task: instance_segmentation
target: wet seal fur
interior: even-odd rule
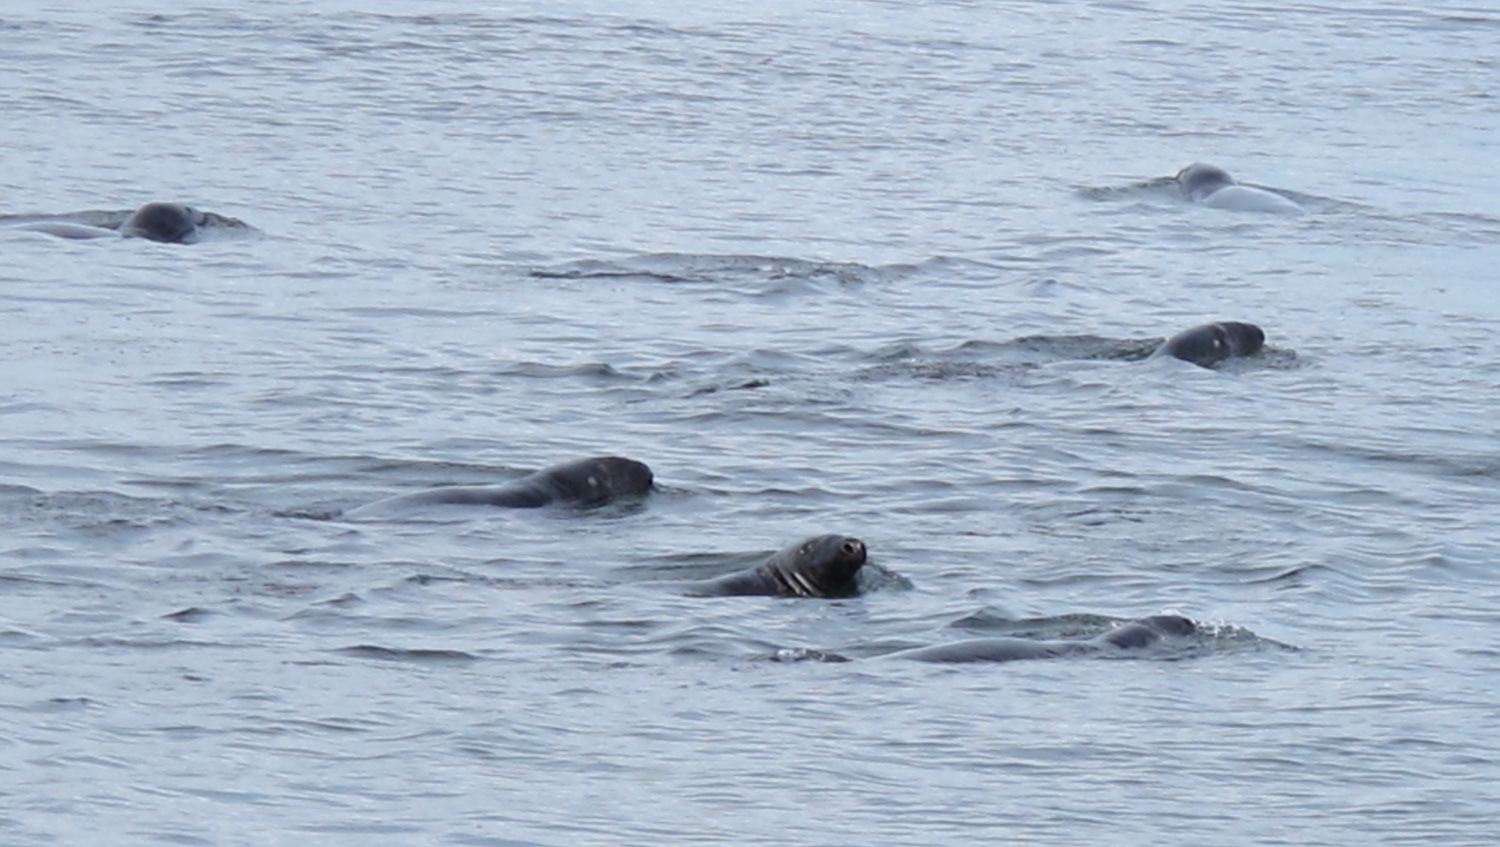
[[[1224,321],[1194,327],[1179,333],[1166,341],[1151,354],[1151,358],[1169,356],[1204,367],[1210,367],[1230,357],[1255,355],[1263,349],[1266,335],[1260,327],[1249,323],[1233,321]]]
[[[2,216],[0,222],[14,221],[15,228],[42,232],[59,237],[73,239],[88,239],[112,237],[140,238],[165,243],[191,244],[201,240],[206,232],[216,230],[236,230],[254,232],[253,228],[238,219],[211,212],[202,211],[186,204],[171,202],[150,202],[132,211],[111,212],[91,211],[57,215],[23,216]]]
[[[1128,650],[1142,650],[1169,639],[1188,637],[1199,631],[1198,625],[1190,619],[1179,615],[1155,615],[1128,622],[1087,641],[1033,640],[1018,638],[982,638],[894,652],[883,657],[938,663],[1004,662],[1088,655],[1115,654]]]
[[[534,473],[512,484],[503,486],[450,486],[385,498],[345,512],[342,516],[356,518],[384,515],[439,505],[474,505],[516,508],[534,508],[555,504],[566,504],[581,507],[599,506],[620,498],[643,495],[653,489],[654,477],[649,467],[638,461],[621,457],[608,456],[589,458],[557,465]]]
[[[119,227],[119,234],[123,237],[137,237],[159,242],[189,244],[200,240],[204,227],[215,227],[242,228],[246,226],[241,221],[214,213],[201,211],[182,203],[152,202],[142,206]]]
[[[857,576],[867,559],[867,548],[860,539],[836,534],[827,534],[809,538],[785,547],[756,567],[701,581],[669,583],[668,587],[691,596],[786,596],[832,598],[853,596],[859,593]]]
[[[1214,208],[1238,211],[1251,211],[1293,215],[1303,213],[1304,209],[1292,200],[1270,191],[1236,182],[1225,170],[1211,164],[1195,163],[1182,169],[1175,178],[1183,197],[1193,202]]]

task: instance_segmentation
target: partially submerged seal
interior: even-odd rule
[[[1202,163],[1194,163],[1182,169],[1175,178],[1183,197],[1193,202],[1214,208],[1241,211],[1252,211],[1285,214],[1300,214],[1305,210],[1292,200],[1270,191],[1236,182],[1226,171],[1214,165]]]
[[[1153,353],[1152,357],[1169,356],[1205,367],[1210,367],[1230,357],[1254,355],[1264,349],[1265,333],[1260,327],[1249,323],[1233,321],[1223,321],[1194,327],[1179,333],[1166,341]]]
[[[1198,631],[1197,623],[1181,615],[1154,615],[1125,623],[1092,639],[1081,641],[1051,640],[1032,640],[1020,638],[980,638],[889,653],[886,657],[938,663],[997,662],[1118,653],[1122,651],[1144,649],[1169,639],[1187,637]]]
[[[159,242],[188,244],[200,240],[204,229],[213,227],[244,228],[245,224],[239,220],[209,212],[205,212],[181,203],[153,202],[142,206],[119,227],[119,234],[124,237],[137,237]]]
[[[473,505],[518,508],[535,508],[557,503],[586,507],[601,505],[623,497],[643,495],[652,489],[654,478],[652,472],[644,463],[623,457],[607,456],[579,460],[550,467],[506,486],[449,486],[385,498],[345,512],[344,517],[360,518],[396,514],[435,505]]]
[[[692,596],[722,596],[755,595],[833,598],[852,596],[859,592],[857,576],[867,559],[866,545],[857,538],[835,534],[826,534],[809,538],[783,548],[756,567],[711,579],[666,584],[671,588]]]
[[[134,210],[114,211],[89,211],[44,215],[0,216],[0,223],[19,229],[43,232],[54,236],[71,239],[89,239],[113,237],[142,238],[158,242],[188,244],[200,241],[207,232],[226,230],[255,231],[250,226],[235,218],[199,210],[186,204],[171,202],[150,202]]]

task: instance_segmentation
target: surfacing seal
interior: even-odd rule
[[[247,228],[243,221],[210,212],[205,212],[181,203],[153,202],[142,206],[119,226],[119,235],[129,238],[136,237],[164,243],[190,244],[200,240],[206,228]]]
[[[1169,356],[1204,367],[1210,367],[1230,357],[1255,355],[1264,348],[1265,333],[1258,325],[1235,321],[1223,321],[1198,326],[1185,330],[1170,338],[1152,353],[1151,357]]]
[[[867,559],[867,548],[860,539],[837,534],[826,534],[809,538],[783,548],[756,567],[707,580],[668,584],[671,588],[692,596],[742,596],[751,595],[832,598],[853,596],[859,593],[857,576]]]
[[[565,504],[581,507],[599,506],[621,498],[642,495],[650,491],[655,483],[652,471],[644,463],[623,457],[607,456],[578,460],[543,469],[507,486],[450,486],[386,498],[345,512],[344,517],[356,518],[382,516],[438,505],[472,505],[517,508],[534,508],[555,504]]]
[[[1236,182],[1225,170],[1211,164],[1195,163],[1182,169],[1175,178],[1182,196],[1193,202],[1214,208],[1238,211],[1250,211],[1292,215],[1304,213],[1304,209],[1292,200],[1270,191]]]
[[[1115,654],[1128,650],[1140,650],[1174,638],[1185,638],[1198,632],[1198,625],[1190,619],[1179,615],[1154,615],[1125,623],[1092,639],[1081,641],[1047,640],[1032,640],[1020,638],[981,638],[893,652],[884,657],[938,663],[1001,662],[1088,655]]]
[[[234,231],[254,234],[254,228],[237,219],[174,202],[150,202],[134,210],[107,211],[92,210],[60,214],[28,215],[0,215],[0,226],[40,232],[66,239],[139,238],[166,243],[192,244],[202,240],[208,233]]]

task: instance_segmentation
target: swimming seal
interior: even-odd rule
[[[122,237],[137,237],[165,243],[190,243],[197,240],[199,227],[205,220],[204,213],[180,203],[152,202],[142,206],[120,226],[119,232]]]
[[[1190,636],[1198,631],[1197,623],[1188,618],[1177,615],[1155,615],[1128,622],[1097,637],[1086,641],[1032,640],[1017,638],[982,638],[894,652],[884,657],[939,663],[1002,662],[1086,655],[1099,655],[1146,648],[1168,639]]]
[[[860,539],[836,534],[826,534],[809,538],[788,546],[769,557],[765,562],[753,568],[702,581],[669,584],[673,588],[691,596],[742,596],[751,595],[831,598],[852,596],[860,592],[856,576],[867,559],[867,548]]]
[[[0,224],[71,239],[87,239],[111,237],[142,238],[158,242],[189,244],[200,241],[206,232],[216,230],[239,230],[253,232],[253,228],[238,219],[200,210],[182,203],[150,202],[135,210],[113,211],[94,210],[54,215],[0,216]]]
[[[154,202],[143,205],[119,226],[120,235],[127,238],[136,237],[159,242],[188,244],[200,241],[205,231],[216,229],[250,229],[247,225],[238,219],[200,210],[181,203]]]
[[[1192,327],[1166,340],[1150,357],[1169,356],[1205,367],[1211,367],[1229,357],[1254,355],[1263,349],[1265,338],[1264,330],[1253,324],[1234,321],[1224,321]]]
[[[1304,211],[1302,207],[1289,199],[1271,191],[1238,183],[1224,170],[1211,164],[1195,163],[1184,168],[1176,175],[1175,179],[1183,196],[1190,201],[1214,208],[1238,211],[1252,211],[1285,214],[1299,214]]]
[[[386,515],[434,505],[477,505],[516,508],[535,508],[557,503],[585,507],[599,506],[619,498],[645,494],[653,487],[653,473],[644,463],[623,457],[606,456],[578,460],[544,469],[507,486],[450,486],[386,498],[345,512],[343,516],[356,518]]]

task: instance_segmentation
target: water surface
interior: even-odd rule
[[[204,3],[151,13],[125,3],[0,13],[6,160],[0,213],[49,214],[175,199],[249,222],[265,237],[182,246],[1,230],[0,380],[0,711],[0,830],[6,843],[605,845],[648,843],[803,844],[1490,844],[1500,803],[1496,555],[1497,205],[1494,14],[1474,6],[1028,3],[795,3],[685,8],[642,0],[598,12],[560,1],[513,12],[455,2]],[[423,520],[341,521],[338,510],[431,485],[503,483],[555,462],[612,452],[649,462],[660,486],[645,502],[587,511],[462,511]],[[880,659],[884,652],[986,634],[1108,622],[1172,610],[1236,636],[1188,657],[939,666]],[[681,597],[639,583],[740,568],[796,539],[829,531],[860,536],[877,564],[910,580],[840,601]],[[1221,369],[1093,355],[1222,318],[1264,326],[1268,355]],[[1207,210],[1145,185],[1196,160],[1296,197],[1310,212],[1295,218]]]

